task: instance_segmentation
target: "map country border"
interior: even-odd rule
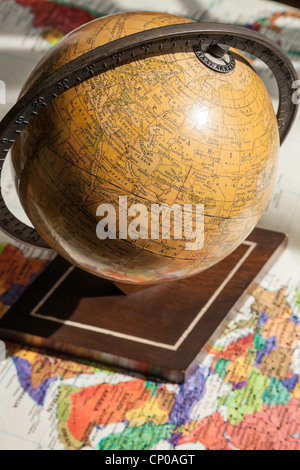
[[[115,370],[96,367],[89,370],[83,362],[50,355],[43,351],[33,351],[17,345],[8,345],[9,355],[5,367],[0,369],[0,394],[1,398],[0,417],[0,448],[61,449],[140,449],[198,450],[211,449],[286,450],[299,449],[299,402],[300,398],[299,379],[300,368],[299,339],[299,314],[300,261],[298,251],[288,249],[262,282],[251,294],[245,305],[241,305],[224,330],[220,331],[213,344],[207,346],[206,351],[194,380],[180,388],[171,384],[156,384],[148,382],[138,390],[146,399],[136,410],[132,407],[137,395],[131,395],[132,375],[124,375]],[[289,140],[283,147],[277,185],[264,218],[266,227],[289,232],[292,240],[299,241],[299,214],[297,210],[298,186],[298,155],[299,141],[297,124]],[[193,2],[191,6],[170,2],[164,2],[170,13],[180,14],[184,10],[187,16],[197,17],[203,5],[207,8],[206,17],[247,24],[269,16],[275,11],[286,11],[287,7],[274,2],[252,1],[250,12],[248,2],[241,0],[235,1],[215,1],[215,8],[209,8],[212,2]],[[13,360],[22,356],[30,366],[25,368],[34,389],[50,377],[56,377],[45,389],[43,405],[37,404],[30,395],[32,388],[23,389],[23,380]],[[286,18],[279,23],[284,27],[281,35],[263,25],[262,31],[281,41],[285,51],[291,50],[298,40],[296,35],[291,35],[292,19]],[[76,418],[84,415],[88,398],[99,411],[89,415],[94,426],[87,426],[88,431],[83,441],[77,441],[77,428],[69,425]],[[29,15],[13,10],[19,26],[18,34],[24,44],[29,44],[30,28],[19,30]],[[36,33],[35,54],[40,54],[42,31]],[[8,92],[9,98],[22,84],[11,80]],[[120,407],[121,415],[111,414],[111,402]],[[12,65],[11,59],[0,54],[5,68]],[[89,5],[100,9],[105,2],[92,0]],[[9,281],[5,287],[7,299],[11,299]],[[115,1],[115,8],[122,9],[124,2]],[[144,6],[150,10],[154,3],[145,2]],[[24,66],[27,52],[20,59]],[[151,390],[151,396],[145,394],[145,389]],[[156,2],[157,8],[161,8],[162,2]],[[291,55],[297,68],[296,56]],[[31,58],[27,67],[34,66]],[[234,409],[243,403],[238,412]],[[71,405],[66,410],[64,403]],[[72,0],[78,5],[83,2]]]
[[[286,245],[286,237],[282,234],[257,229],[232,254],[211,269],[190,278],[159,285],[123,296],[113,284],[73,267],[64,259],[57,257],[36,281],[0,321],[0,332],[3,338],[25,342],[34,346],[38,345],[111,365],[116,365],[145,374],[177,382],[182,382],[192,375],[197,367],[199,352],[222,321],[235,306],[237,301],[242,302],[251,283],[257,282],[281,254]],[[157,330],[156,326],[163,315],[166,327]],[[128,318],[125,324],[122,318]]]

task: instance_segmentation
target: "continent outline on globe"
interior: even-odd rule
[[[135,60],[133,69],[132,63],[125,63],[67,91],[46,107],[39,115],[39,120],[29,124],[14,145],[13,158],[22,203],[33,224],[52,247],[75,264],[104,277],[141,283],[190,275],[205,269],[224,257],[243,241],[257,222],[268,200],[276,172],[279,142],[277,125],[271,102],[261,81],[239,52],[234,52],[237,64],[235,72],[237,76],[226,82],[205,68],[198,69],[199,63],[193,51],[181,50],[175,53]],[[163,243],[152,240],[148,243],[102,243],[98,249],[96,239],[87,235],[96,219],[88,211],[102,201],[114,201],[121,189],[134,202],[175,203],[205,203],[205,244],[201,254],[188,255],[179,240]],[[138,13],[116,15],[93,22],[79,28],[80,38],[73,42],[76,31],[70,34],[49,53],[46,60],[57,67],[60,59],[64,61],[85,50],[80,43],[87,34],[89,47],[94,47],[100,34],[88,35],[89,28],[102,24],[101,29],[109,30],[107,23],[112,22],[111,35],[116,31],[126,34],[132,23],[148,19],[147,27],[160,26],[166,22],[191,21],[162,13]],[[27,82],[31,86],[41,80],[49,72],[42,60]],[[234,121],[256,117],[253,108],[258,106],[261,111],[257,120],[239,127]],[[51,200],[41,195],[46,189],[45,173],[50,178],[49,169],[52,177]],[[75,226],[71,206],[81,206]],[[182,122],[179,116],[187,102],[189,106]],[[49,140],[47,146],[41,135],[46,127]],[[220,112],[220,101],[225,111],[218,122],[215,117]],[[240,81],[244,86],[245,93],[241,98],[238,93]],[[33,168],[36,176],[33,188],[29,175]],[[195,103],[195,95],[199,99],[199,92],[201,97],[200,111]],[[25,156],[29,149],[36,156],[30,160]],[[209,80],[220,83],[215,91]],[[58,143],[55,126],[63,143]],[[224,148],[217,144],[219,139],[225,142]],[[83,127],[92,118],[93,125]],[[33,199],[38,200],[40,196],[39,209]],[[186,131],[188,120],[192,130]],[[91,264],[91,258],[97,261],[97,265]],[[88,169],[82,166],[86,159]],[[46,227],[51,219],[52,228]],[[211,126],[207,129],[209,118]]]

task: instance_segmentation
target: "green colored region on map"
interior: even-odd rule
[[[201,363],[201,374],[181,387],[151,382],[146,379],[133,380],[132,375],[127,382],[125,372],[86,361],[60,357],[48,357],[49,353],[10,344],[8,351],[11,358],[1,373],[0,388],[2,404],[0,408],[1,436],[0,447],[17,447],[20,443],[37,448],[65,449],[136,450],[150,450],[159,443],[160,448],[176,448],[183,445],[190,449],[199,444],[209,450],[237,449],[244,450],[300,450],[299,429],[300,405],[299,361],[299,340],[296,309],[300,308],[300,280],[284,268],[273,273],[266,287],[254,290],[253,303],[244,307],[217,339],[217,344],[207,348],[210,362]],[[42,38],[54,46],[67,32],[61,26],[73,27],[78,19],[91,15],[101,17],[105,15],[93,9],[101,5],[82,5],[83,1],[50,0],[18,0],[19,4],[30,7],[33,26],[38,28]],[[15,278],[23,286],[27,285],[32,275],[36,276],[41,270],[43,261],[26,258],[26,253],[4,243],[0,244],[3,313],[11,306],[20,287],[12,285]],[[257,31],[262,26],[271,31],[278,43],[286,47],[285,37],[273,30],[270,18],[261,18],[252,25]],[[179,176],[176,170],[172,173],[168,165],[162,164],[160,168],[172,184]],[[300,52],[295,41],[287,52],[297,61]],[[70,19],[62,14],[65,6],[70,8]],[[46,3],[52,4],[49,15],[44,12]],[[118,100],[114,100],[110,105],[119,106]],[[278,26],[284,31],[284,23],[278,22]],[[110,107],[104,104],[104,112]],[[34,438],[42,435],[42,441]],[[247,340],[244,331],[249,332]],[[218,404],[225,408],[218,410]]]
[[[7,246],[7,244],[5,243],[0,243],[0,257]]]
[[[300,289],[298,288],[297,287],[296,292],[295,305],[300,308]]]
[[[272,377],[269,385],[263,394],[262,397],[264,403],[269,404],[270,407],[273,407],[274,405],[278,405],[280,404],[285,405],[289,402],[290,398],[290,394],[288,391],[281,382],[280,380]]]
[[[265,338],[261,335],[261,328],[260,328],[256,335],[255,334],[253,342],[257,350],[262,350],[264,347],[266,343],[266,342]]]
[[[145,385],[145,389],[150,391],[151,395],[152,396],[156,397],[156,393],[158,385],[156,383],[152,382],[146,381],[144,385]]]
[[[257,350],[255,346],[254,345],[250,345],[247,349],[246,354],[246,362],[249,364],[254,365],[255,363],[257,352]]]
[[[152,446],[161,440],[171,437],[172,432],[175,428],[175,425],[156,425],[150,422],[148,422],[138,427],[127,427],[124,432],[113,434],[99,442],[99,450],[150,450]]]
[[[72,407],[71,395],[72,393],[76,393],[78,392],[78,388],[67,385],[61,385],[60,387],[58,396],[57,401],[57,416],[58,420],[63,421],[67,421],[69,417]]]
[[[216,364],[215,369],[217,374],[222,378],[224,378],[226,375],[226,371],[227,367],[230,362],[230,360],[219,359]]]
[[[256,411],[261,411],[264,402],[262,396],[269,384],[270,380],[268,377],[264,376],[256,369],[252,369],[248,378],[247,385],[240,390],[235,390],[231,396],[219,398],[220,405],[226,405],[228,410],[228,419],[232,424],[236,425],[243,421],[246,414],[252,414]]]

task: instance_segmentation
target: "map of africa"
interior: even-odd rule
[[[297,210],[299,186],[297,165],[299,142],[294,135],[290,146],[286,144],[274,197],[267,209],[268,222],[292,233],[292,249],[288,249],[259,285],[254,285],[247,301],[226,323],[218,337],[206,345],[204,356],[195,375],[184,385],[180,386],[170,383],[155,383],[142,378],[95,364],[52,355],[42,350],[35,350],[16,344],[8,344],[8,357],[5,365],[0,365],[0,449],[187,449],[191,450],[200,449],[265,449],[300,450],[299,410],[300,406],[300,341],[299,334],[300,312],[300,253],[293,248],[299,245],[299,216]],[[3,242],[0,247],[0,316],[14,302],[26,287],[41,271],[47,263],[47,256],[39,251]],[[216,2],[217,10],[209,9],[210,2],[201,2],[207,9],[206,16],[223,15],[222,20],[235,21],[241,24],[253,24],[261,18],[269,18],[281,7],[270,2],[252,2],[251,7],[261,4],[261,12],[253,14],[239,0],[230,11],[230,18],[226,18],[226,2]],[[17,19],[20,24],[33,25],[32,9],[33,1],[26,5],[17,5],[9,26]],[[53,21],[35,29],[34,47],[41,47],[43,55],[50,42],[43,37],[45,27],[59,30],[59,24]],[[108,12],[107,2],[93,1],[89,3],[90,8],[101,13]],[[171,13],[178,14],[185,12],[176,10],[175,2],[165,2]],[[197,11],[186,11],[187,16],[194,18],[200,17],[200,5]],[[29,51],[28,68],[33,67],[34,61]],[[31,16],[17,14],[25,7]],[[61,6],[55,2],[50,2],[54,11]],[[286,164],[289,176],[283,171]],[[5,2],[0,2],[0,13]],[[18,88],[25,78],[25,71]],[[153,7],[159,8],[159,1]]]

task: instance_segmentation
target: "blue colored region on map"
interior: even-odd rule
[[[32,369],[31,364],[26,360],[19,357],[12,356],[12,358],[18,374],[18,378],[22,389],[26,391],[31,398],[40,406],[44,405],[45,398],[49,388],[50,384],[58,379],[55,378],[49,378],[44,381],[35,389],[31,381]]]

